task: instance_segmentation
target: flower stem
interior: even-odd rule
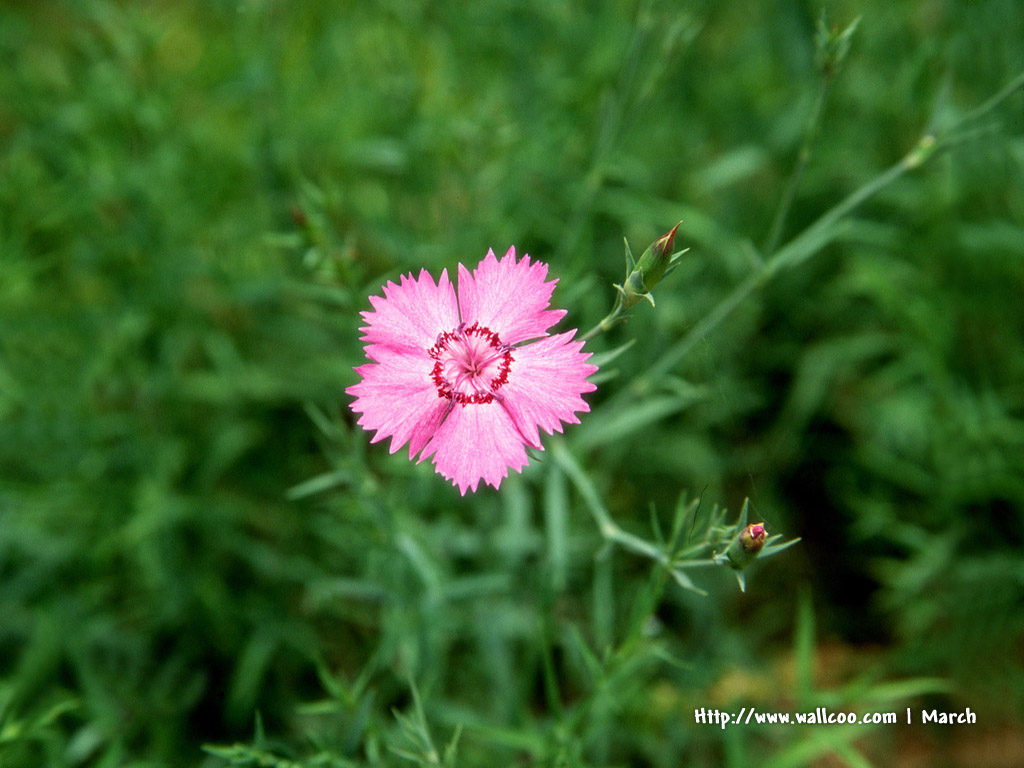
[[[623,304],[621,294],[617,294],[615,302],[611,311],[595,326],[586,333],[580,337],[580,340],[587,341],[601,333],[608,331],[618,323],[623,311]]]
[[[604,506],[596,489],[590,479],[561,441],[552,441],[551,452],[555,462],[577,489],[594,519],[602,536],[606,541],[617,544],[628,550],[649,558],[667,567],[671,567],[672,563],[667,553],[656,545],[626,531],[616,524]]]

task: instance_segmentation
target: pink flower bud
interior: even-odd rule
[[[739,534],[739,539],[744,551],[750,554],[757,554],[763,547],[767,537],[767,533],[763,523],[757,523],[746,526]]]
[[[736,570],[741,570],[751,563],[756,558],[763,548],[767,539],[767,533],[763,523],[754,523],[743,528],[729,546],[725,554],[726,563]]]

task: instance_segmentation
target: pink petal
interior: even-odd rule
[[[367,355],[378,363],[364,365],[355,369],[363,380],[345,390],[358,398],[351,405],[352,411],[362,414],[357,423],[364,428],[377,431],[371,444],[391,436],[390,452],[394,453],[408,441],[410,459],[428,442],[442,422],[451,400],[439,397],[430,374],[435,361],[424,350],[414,354],[399,352],[383,345],[371,345],[366,348]]]
[[[519,472],[528,460],[520,435],[508,414],[495,401],[485,404],[456,405],[421,454],[420,461],[433,455],[436,471],[458,486],[461,494],[465,495],[467,488],[475,492],[481,479],[496,488],[507,475],[509,466]]]
[[[591,354],[580,352],[585,342],[572,340],[575,330],[536,341],[513,350],[513,361],[506,384],[499,390],[503,396],[501,403],[527,442],[535,446],[539,445],[539,426],[549,434],[562,431],[562,423],[579,423],[576,412],[589,412],[589,406],[579,395],[595,390],[596,386],[585,379],[597,371],[597,367],[586,362]]]
[[[496,332],[504,343],[512,344],[546,335],[547,330],[566,314],[564,310],[547,310],[557,280],[545,282],[548,266],[541,262],[531,263],[527,254],[517,263],[513,246],[499,262],[491,249],[471,274],[463,265],[459,264],[458,295],[462,321],[468,324],[477,322]]]
[[[371,296],[370,301],[375,310],[360,313],[367,325],[359,329],[365,332],[362,340],[411,353],[428,349],[435,344],[437,335],[458,325],[458,308],[454,289],[447,275],[447,270],[442,271],[437,286],[427,270],[422,270],[418,278],[414,278],[411,274],[402,276],[399,285],[389,281],[383,288],[384,297]]]

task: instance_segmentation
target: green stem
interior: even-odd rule
[[[552,441],[551,452],[555,462],[577,489],[594,519],[602,536],[605,540],[619,545],[626,549],[649,558],[668,568],[672,565],[669,557],[661,548],[641,538],[627,532],[617,525],[603,504],[597,491],[590,479],[565,447],[561,441]]]
[[[946,149],[958,143],[959,131],[964,125],[988,114],[1016,92],[1024,89],[1024,73],[1021,73],[979,107],[969,112],[939,136],[924,134],[912,150],[898,162],[853,192],[819,218],[772,255],[770,259],[749,275],[728,294],[681,339],[668,349],[656,363],[648,368],[644,376],[635,379],[631,388],[623,390],[609,403],[609,407],[615,407],[617,402],[649,387],[650,382],[670,371],[696,344],[725,320],[748,296],[768,282],[778,272],[795,266],[814,256],[831,238],[829,232],[837,223],[865,201],[906,173],[923,165],[941,149]]]
[[[961,118],[953,128],[957,128],[967,123],[982,117],[993,110],[1009,97],[1019,90],[1024,89],[1024,72],[1022,72],[1009,82],[999,91],[976,108]],[[952,133],[952,131],[948,131],[947,134]]]
[[[622,294],[618,294],[612,309],[606,317],[602,319],[599,323],[579,338],[583,341],[587,341],[601,333],[608,331],[618,323],[623,311]]]
[[[934,139],[930,136],[924,136],[913,150],[892,166],[856,190],[826,212],[774,254],[760,270],[770,276],[785,268],[795,266],[818,251],[828,230],[865,201],[908,171],[921,165],[930,155],[934,147]]]
[[[643,377],[635,380],[632,390],[645,389],[650,381],[668,372],[700,341],[721,324],[741,303],[782,269],[796,265],[813,255],[828,238],[827,230],[864,201],[915,166],[918,161],[918,148],[899,162],[861,187],[820,217],[730,291],[715,307],[664,353],[656,363],[649,367]]]
[[[600,125],[589,170],[571,213],[556,255],[556,261],[560,261],[574,250],[579,240],[592,210],[594,201],[605,182],[605,161],[608,153],[614,145],[626,114],[627,103],[645,46],[647,28],[641,23],[643,16],[643,3],[637,11],[637,19],[619,79],[612,93]]]
[[[776,212],[769,235],[763,249],[763,255],[768,256],[773,253],[781,237],[784,225],[806,166],[810,158],[814,141],[817,136],[823,110],[832,81],[831,76],[825,72],[813,109],[806,126],[797,161]]]

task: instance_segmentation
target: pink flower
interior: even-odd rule
[[[538,427],[549,434],[562,431],[562,423],[579,423],[575,413],[590,411],[581,394],[597,388],[585,379],[598,369],[586,361],[591,354],[582,352],[583,341],[572,341],[575,331],[549,336],[547,332],[566,312],[548,308],[556,280],[546,282],[547,264],[531,262],[526,254],[517,262],[514,247],[499,262],[491,249],[471,274],[461,263],[458,268],[458,294],[444,269],[437,284],[425,269],[417,279],[410,274],[383,286],[384,297],[370,296],[373,311],[363,312],[365,351],[371,362],[354,369],[363,379],[345,391],[357,397],[351,406],[363,428],[376,431],[371,443],[391,436],[391,454],[408,442],[411,460],[419,453],[419,461],[432,457],[437,472],[458,486],[463,496],[468,488],[475,491],[481,479],[497,489],[510,467],[519,472],[528,462],[525,445],[542,451]]]

